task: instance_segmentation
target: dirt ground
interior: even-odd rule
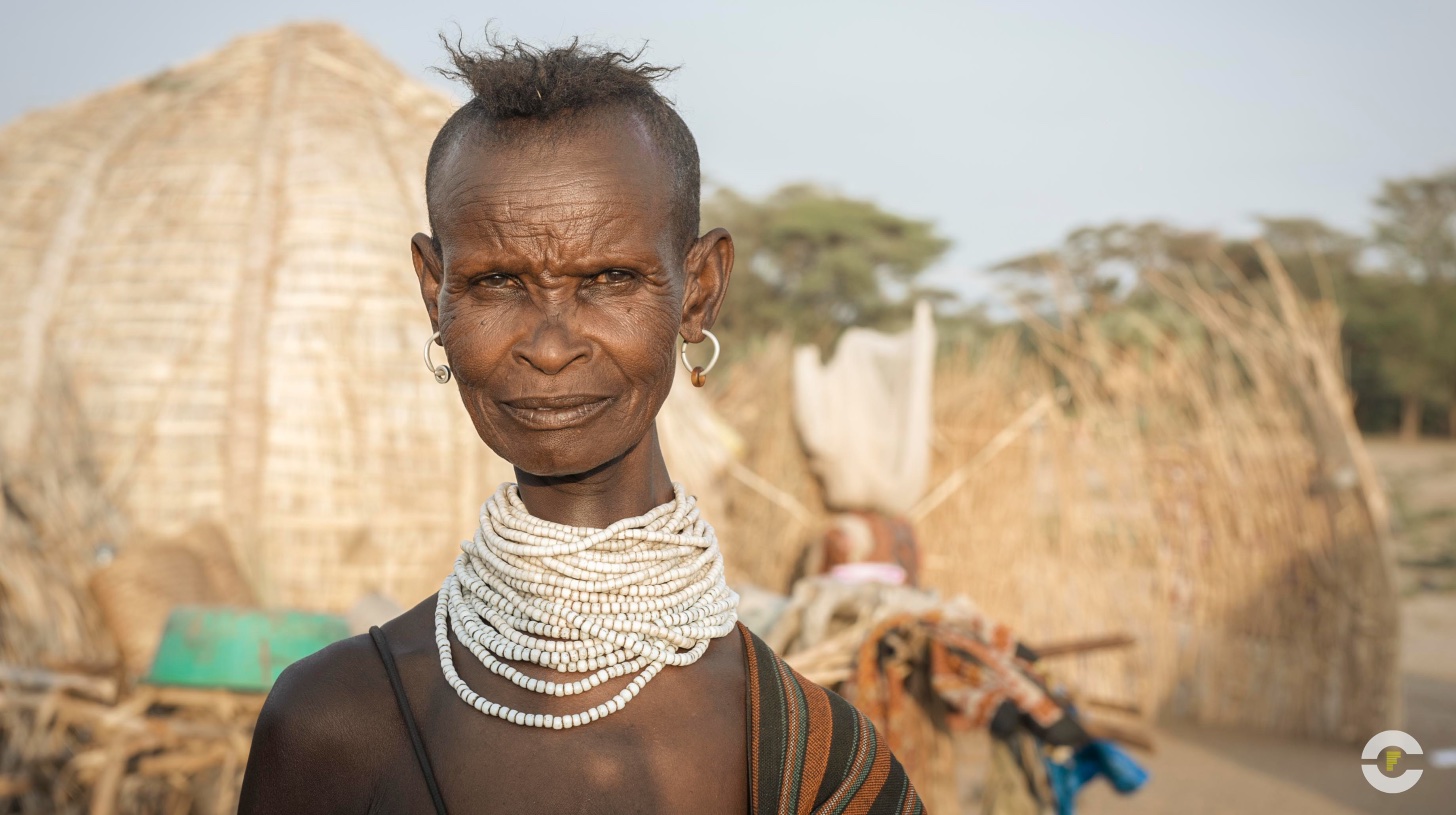
[[[1369,445],[1390,494],[1395,516],[1397,557],[1403,596],[1402,664],[1405,711],[1403,728],[1423,746],[1426,755],[1407,757],[1409,767],[1426,769],[1416,786],[1402,794],[1384,794],[1367,785],[1361,773],[1360,747],[1308,742],[1180,726],[1160,727],[1157,754],[1139,755],[1152,775],[1147,788],[1123,799],[1100,781],[1088,788],[1078,800],[1080,815],[1139,815],[1176,812],[1185,815],[1264,813],[1335,815],[1365,813],[1456,815],[1456,767],[1430,767],[1430,752],[1443,748],[1456,749],[1456,442],[1425,441],[1415,445],[1376,439]]]
[[[1456,441],[1426,440],[1413,445],[1384,439],[1369,441],[1369,448],[1386,484],[1391,504],[1403,590],[1407,595],[1425,592],[1456,592]]]

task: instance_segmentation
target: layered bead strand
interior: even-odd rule
[[[473,539],[462,543],[462,551],[438,595],[435,617],[436,637],[443,674],[461,699],[481,712],[525,726],[565,729],[581,726],[622,709],[666,666],[689,666],[702,656],[712,639],[731,633],[736,623],[738,596],[726,585],[721,554],[712,527],[702,519],[694,499],[675,483],[673,500],[635,518],[623,519],[603,529],[569,527],[535,518],[526,509],[514,484],[504,484],[481,509],[480,525]],[[521,711],[490,701],[473,691],[456,673],[448,634],[450,630],[488,670],[527,690],[551,696],[569,696],[589,691],[614,678],[636,674],[613,698],[583,712],[564,716]],[[534,663],[558,674],[589,674],[582,679],[544,679],[528,675],[506,661]]]

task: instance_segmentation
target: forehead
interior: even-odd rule
[[[429,202],[436,233],[447,255],[482,251],[550,255],[555,262],[569,261],[572,254],[618,250],[656,251],[668,237],[673,188],[667,160],[638,116],[627,113],[604,112],[579,121],[543,124],[524,123],[496,132],[479,126],[457,138],[439,168]]]

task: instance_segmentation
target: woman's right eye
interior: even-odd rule
[[[477,278],[475,282],[480,285],[493,288],[498,288],[510,285],[512,278],[511,276],[503,273],[494,273]]]

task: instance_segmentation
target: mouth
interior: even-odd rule
[[[544,430],[564,429],[585,423],[597,415],[613,400],[609,397],[592,395],[568,395],[570,396],[527,397],[499,402],[501,408],[518,422],[531,429]]]

